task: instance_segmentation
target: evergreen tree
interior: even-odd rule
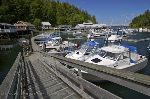
[[[150,27],[150,11],[148,10],[147,10],[144,12],[145,13],[135,17],[130,24],[130,27],[136,28],[145,27]]]
[[[69,4],[70,3],[63,3],[56,0],[2,0],[0,3],[0,22],[12,23],[16,23],[18,21],[25,21],[30,22],[38,26],[37,23],[43,21],[47,21],[51,23],[53,27],[54,26],[60,25],[62,24],[66,24],[74,26],[79,23],[81,23],[85,22],[89,20],[93,22],[94,23],[96,23],[96,19],[95,16],[92,16],[86,11],[81,10],[74,6]]]

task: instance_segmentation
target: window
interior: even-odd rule
[[[97,63],[101,61],[103,61],[98,58],[96,58],[91,60],[91,61],[95,63]]]

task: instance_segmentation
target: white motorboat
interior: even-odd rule
[[[73,31],[73,36],[81,36],[82,34],[82,32],[80,31],[75,31],[74,33]]]
[[[46,45],[46,51],[51,54],[55,54],[64,56],[69,53],[73,52],[75,48],[75,46],[74,48],[75,44],[67,41],[60,42],[57,40],[51,40],[53,41],[49,41]]]
[[[129,71],[134,72],[141,70],[147,65],[148,59],[144,56],[138,54],[137,51],[136,47],[130,46],[113,45],[109,45],[111,46],[107,46],[100,48],[98,48],[95,52],[95,54],[91,55],[87,60],[86,58],[85,62],[96,64],[100,66],[106,66],[112,68],[125,70]],[[94,82],[104,81],[104,80],[95,76],[94,76],[83,70],[81,71],[84,79]],[[75,71],[78,71],[78,69],[74,68]]]
[[[137,51],[136,47],[130,46],[113,45],[109,45],[111,46],[106,46],[98,49],[93,56],[92,56],[85,61],[86,62],[92,63],[94,64],[101,65],[113,68],[120,69],[124,69],[135,72],[140,70],[144,68],[146,66],[147,62],[147,58],[144,56],[138,54]],[[139,65],[140,64],[142,65]]]
[[[108,37],[108,41],[111,42],[117,42],[122,41],[122,36],[118,35],[110,35],[112,36]]]
[[[95,31],[91,30],[91,34],[87,36],[89,39],[89,36],[96,37],[104,36],[109,34],[110,31],[101,31],[103,30],[99,31]]]
[[[75,52],[70,53],[65,56],[67,58],[69,58],[77,60],[83,61],[89,57],[92,53],[94,53],[95,50],[99,47],[97,42],[93,41],[90,41],[85,43],[80,47],[82,48],[78,48],[80,49],[73,51]]]
[[[41,44],[48,43],[49,41],[54,40],[61,40],[61,38],[58,33],[54,33],[48,34],[44,33],[46,34],[41,34],[36,36],[35,38],[35,42],[38,44],[40,44],[39,46],[43,46]]]

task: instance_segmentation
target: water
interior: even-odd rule
[[[150,97],[147,96],[137,92],[129,89],[125,87],[123,87],[117,84],[109,82],[105,83],[100,83],[96,84],[103,88],[113,93],[118,96],[122,97],[124,99],[149,99]],[[140,55],[144,55],[148,57],[149,57],[149,55],[147,51],[147,47],[150,41],[136,42],[137,43],[133,42],[128,42],[125,41],[121,43],[123,44],[132,45],[137,47],[138,51],[138,53],[142,54]],[[150,33],[135,33],[135,34],[130,36],[129,38],[134,39],[139,39],[150,38]],[[148,63],[146,67],[141,71],[139,73],[146,75],[150,75],[150,61],[148,61]]]
[[[100,83],[96,84],[103,88],[125,99],[149,99],[150,97],[144,95],[135,91],[129,89],[116,84],[109,82],[105,82],[107,83]],[[0,85],[1,83],[5,77],[12,65],[18,53],[21,49],[20,47],[15,44],[14,44],[15,46],[10,50],[6,52],[6,51],[4,52],[0,51]],[[137,42],[138,43],[132,42],[127,42],[125,41],[121,43],[125,44],[132,45],[137,47],[138,48],[138,52],[143,55],[149,56],[147,52],[147,49],[146,49],[149,43],[149,41]],[[129,38],[135,39],[139,39],[150,38],[150,33],[136,33],[132,35]],[[150,75],[150,61],[149,61],[147,66],[141,71],[139,73],[147,75]],[[103,45],[104,41],[101,39],[99,39],[96,41],[100,43],[100,46]],[[111,97],[109,98],[111,99]]]
[[[7,74],[14,62],[14,61],[16,58],[19,52],[20,50],[21,52],[21,47],[18,47],[20,46],[15,43],[12,43],[13,47],[10,49],[6,51],[5,49],[5,51],[3,50],[4,51],[0,50],[0,85]]]

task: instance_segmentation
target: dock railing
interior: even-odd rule
[[[21,99],[22,92],[21,88],[22,90],[21,85],[21,74],[22,76],[21,72],[22,60],[21,53],[19,53],[13,65],[8,73],[0,86],[0,99]]]

